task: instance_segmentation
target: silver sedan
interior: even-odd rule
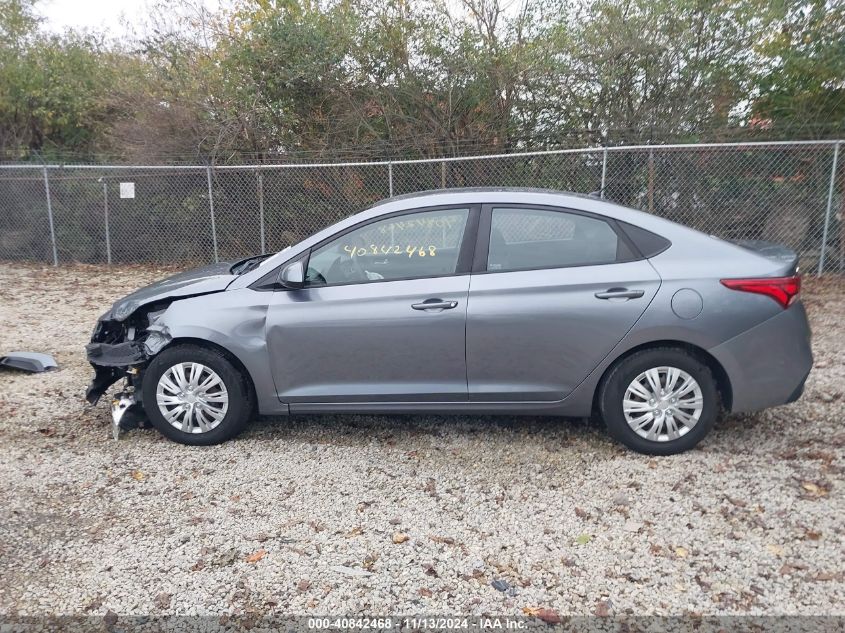
[[[612,436],[634,450],[652,454],[672,454],[692,448],[709,432],[720,411],[747,413],[798,399],[812,364],[809,326],[801,300],[796,254],[782,246],[761,242],[727,242],[654,216],[591,197],[549,191],[493,188],[428,192],[389,199],[277,253],[182,273],[121,298],[100,320],[86,352],[96,374],[86,394],[93,403],[120,379],[124,388],[113,397],[113,432],[149,422],[167,437],[186,444],[203,445],[221,442],[238,434],[255,414],[379,412],[383,413],[540,414],[601,418]]]

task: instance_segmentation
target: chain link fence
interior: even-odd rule
[[[197,166],[0,165],[0,260],[42,261],[58,265],[69,262],[104,264],[191,263],[232,260],[262,252],[277,251],[388,196],[432,189],[474,186],[537,187],[596,194],[612,201],[647,211],[723,238],[768,240],[786,244],[800,252],[803,270],[840,272],[845,268],[845,169],[839,141],[611,147],[473,157],[366,163]]]

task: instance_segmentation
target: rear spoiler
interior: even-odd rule
[[[725,240],[764,257],[783,266],[782,274],[786,276],[796,274],[798,269],[799,257],[795,251],[783,245],[771,242],[760,240]]]

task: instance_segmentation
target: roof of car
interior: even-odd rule
[[[503,187],[470,187],[450,188],[427,190],[403,194],[384,199],[378,202],[375,206],[410,199],[428,196],[467,193],[527,193],[550,194],[568,196],[594,200],[598,198],[598,194],[587,194],[571,192],[547,188],[517,187]]]

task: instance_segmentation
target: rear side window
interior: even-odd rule
[[[603,264],[632,260],[630,252],[611,226],[601,219],[572,213],[542,209],[510,208],[493,208],[487,268],[491,272],[497,272]]]
[[[618,222],[619,226],[625,233],[639,251],[643,257],[648,258],[653,257],[667,249],[672,244],[668,239],[634,225],[623,222]]]

